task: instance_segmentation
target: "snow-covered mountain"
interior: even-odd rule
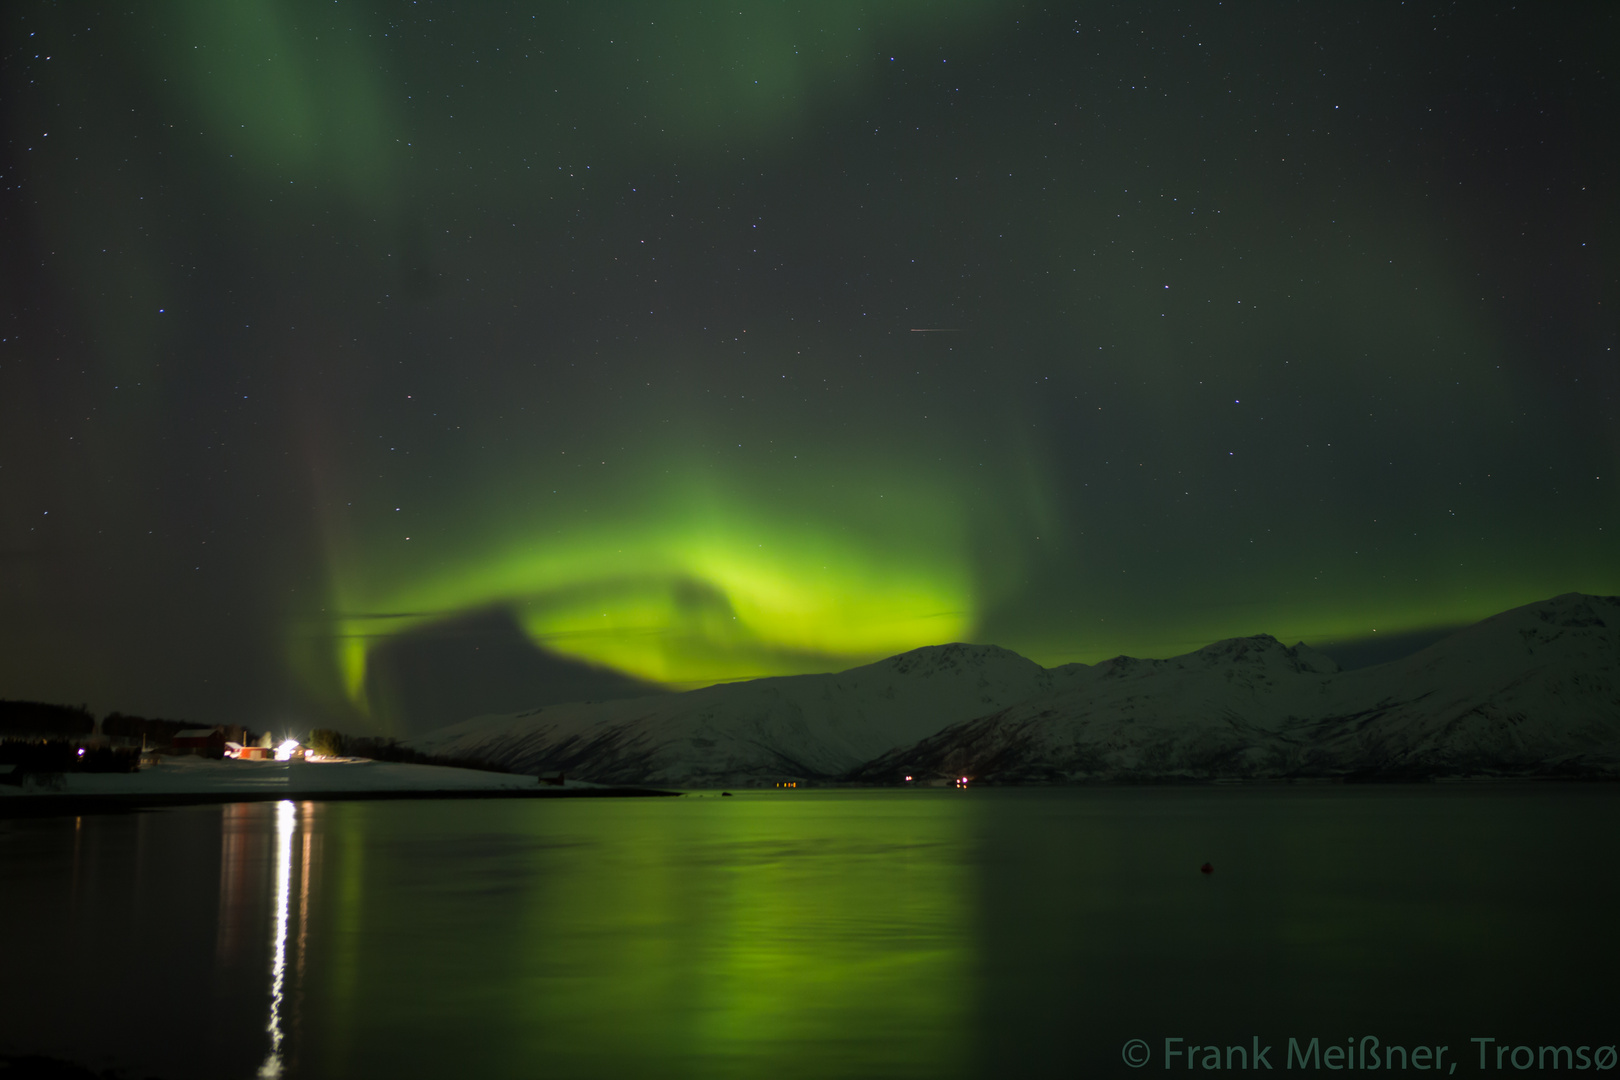
[[[1345,673],[1303,644],[1290,649],[1265,636],[1219,642],[1189,655],[1166,660],[1115,659],[1097,665],[1071,689],[950,727],[910,747],[890,752],[856,771],[852,778],[877,782],[910,775],[978,777],[1002,782],[1331,776],[1412,777],[1443,775],[1620,775],[1620,599],[1568,594],[1493,616],[1401,660]]]
[[[1620,775],[1620,599],[1569,594],[1493,616],[1400,661],[1347,672],[1305,644],[1287,647],[1267,636],[1226,640],[1165,661],[1120,657],[1091,666],[1075,664],[1049,669],[995,646],[953,644],[923,648],[844,673],[764,679],[660,697],[554,706],[523,714],[474,718],[413,741],[413,747],[432,754],[483,759],[526,772],[563,772],[600,782],[691,786],[829,780],[886,783],[959,776],[1004,782],[1477,774]]]
[[[837,778],[891,749],[912,744],[954,723],[1006,709],[1016,703],[1062,691],[1082,668],[1046,669],[1010,651],[991,646],[952,644],[922,648],[843,673],[770,678],[710,687],[681,694],[553,706],[515,715],[477,717],[412,740],[412,747],[434,755],[479,759],[534,773],[564,772],[598,782],[697,786]]]

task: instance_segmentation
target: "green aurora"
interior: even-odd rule
[[[370,660],[392,641],[482,611],[507,611],[539,650],[671,687],[845,667],[943,640],[992,641],[1049,664],[1185,652],[1222,637],[1263,632],[1325,646],[1445,628],[1562,591],[1620,592],[1616,338],[1616,90],[1599,75],[1615,41],[1615,15],[1597,8],[1554,24],[1501,4],[1468,19],[1441,8],[1368,13],[1038,7],[1019,3],[636,4],[466,8],[194,0],[138,15],[20,3],[6,14],[6,326],[0,346],[0,490],[6,515],[4,695],[263,723],[397,724],[367,693]]]

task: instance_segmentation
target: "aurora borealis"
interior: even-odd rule
[[[187,0],[139,11],[23,0],[2,16],[5,138],[0,160],[0,694],[225,722],[394,728],[367,682],[371,658],[392,639],[487,611],[507,612],[537,649],[669,686],[843,667],[943,640],[992,641],[1044,663],[1184,652],[1221,637],[1263,632],[1320,645],[1431,631],[1564,591],[1620,593],[1620,425],[1615,416],[1620,15],[1606,5],[1141,5],[897,2],[456,5]]]

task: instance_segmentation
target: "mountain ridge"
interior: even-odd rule
[[[1155,660],[1127,657],[1047,668],[999,646],[956,643],[923,647],[841,673],[774,677],[656,697],[551,706],[518,714],[473,718],[412,741],[423,752],[478,758],[526,772],[565,772],[601,782],[692,786],[832,782],[880,784],[968,777],[980,782],[1016,783],[1513,775],[1620,776],[1620,598],[1569,593],[1493,615],[1399,660],[1349,671],[1303,642],[1287,647],[1269,634],[1223,639],[1181,656]]]

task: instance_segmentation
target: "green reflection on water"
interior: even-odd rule
[[[846,798],[827,792],[613,802],[420,804],[374,814],[365,806],[334,804],[323,809],[322,827],[341,838],[334,913],[315,917],[315,953],[329,935],[332,961],[325,1004],[316,985],[304,1026],[301,1075],[475,1074],[480,1076],[957,1075],[968,1067],[975,965],[964,805],[948,798]],[[362,837],[368,852],[362,893],[357,850]],[[353,1045],[370,1047],[363,1063],[346,1052]]]
[[[264,1055],[276,955],[285,955],[285,1078],[900,1076],[1070,1077],[1120,1074],[1123,1040],[1179,1037],[1203,1046],[1373,1034],[1387,1044],[1463,1047],[1480,1034],[1531,1045],[1616,1043],[1620,805],[1617,785],[1293,786],[1288,787],[816,792],[646,800],[300,803],[290,862],[276,857],[284,819],[274,803],[150,812],[133,842],[130,815],[0,822],[0,959],[24,978],[0,979],[0,1053],[41,1052],[184,1080],[249,1077]],[[185,1038],[172,1037],[174,1016],[194,1019]]]
[[[335,932],[329,954],[333,1007],[330,1045],[327,1052],[333,1062],[347,1062],[353,1055],[352,1034],[357,1006],[356,998],[361,960],[359,946],[364,918],[364,864],[367,812],[370,808],[364,805],[305,804],[312,814],[321,814],[322,824],[336,823],[326,831],[336,842],[332,845],[335,868]],[[305,827],[317,827],[312,817],[305,816]]]
[[[1617,1012],[1611,973],[1620,953],[1611,907],[1620,890],[1620,794],[1612,786],[1460,788],[1246,788],[758,793],[673,799],[326,804],[306,820],[329,864],[309,906],[309,978],[292,989],[291,1077],[1080,1076],[1116,1071],[1125,1038],[1241,1041],[1375,1033],[1386,1042],[1462,1046],[1482,1030],[1602,1044]]]

